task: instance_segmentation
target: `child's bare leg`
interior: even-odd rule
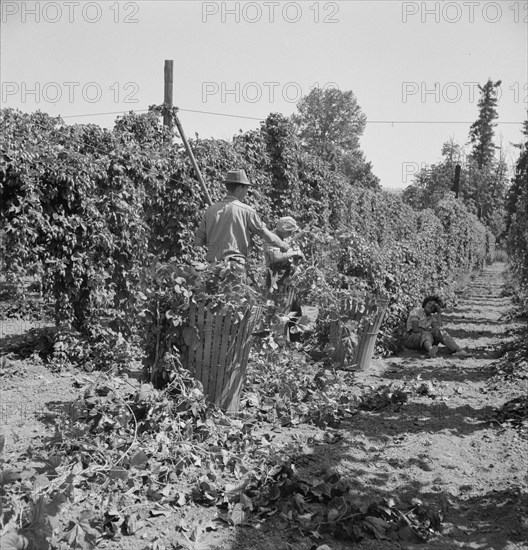
[[[452,353],[454,353],[462,349],[450,335],[444,330],[437,328],[433,331],[434,338],[437,342],[441,343],[447,347]]]
[[[436,357],[438,351],[438,347],[435,345],[431,334],[431,338],[429,338],[425,339],[422,345],[422,346],[429,355],[431,357]]]

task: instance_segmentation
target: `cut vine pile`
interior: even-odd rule
[[[334,382],[342,391],[337,399],[323,398],[322,390],[331,387],[324,374],[304,375],[292,390],[283,371],[283,387],[287,389],[273,407],[264,396],[262,405],[253,401],[255,393],[246,393],[247,406],[238,418],[229,418],[219,411],[208,408],[198,383],[185,372],[165,390],[157,390],[146,384],[134,389],[129,381],[104,375],[102,380],[87,383],[89,376],[78,376],[72,384],[79,387],[80,398],[61,410],[45,412],[42,419],[53,425],[53,434],[4,465],[2,479],[5,499],[3,513],[7,525],[14,526],[3,538],[2,549],[33,547],[92,548],[99,538],[116,540],[136,533],[147,518],[165,515],[192,502],[207,507],[216,506],[218,519],[230,525],[257,525],[271,518],[278,519],[285,528],[295,528],[318,539],[328,535],[356,542],[366,537],[387,538],[424,542],[441,526],[441,516],[416,499],[409,508],[402,508],[392,499],[369,503],[358,499],[345,479],[336,473],[321,472],[307,477],[295,467],[295,456],[300,460],[301,445],[293,441],[285,446],[276,444],[272,434],[262,429],[262,419],[272,428],[311,421],[324,428],[326,422],[337,425],[341,416],[353,413],[351,401],[361,405],[361,398],[345,402],[344,380]],[[182,526],[178,542],[183,548],[197,548],[200,541],[188,539]],[[336,434],[325,433],[322,441],[331,444],[337,440]],[[270,396],[277,389],[268,383],[266,393]],[[24,521],[22,529],[15,530],[16,521]],[[325,401],[326,413],[319,407]]]

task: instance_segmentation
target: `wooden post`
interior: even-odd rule
[[[207,204],[212,206],[212,201],[200,171],[193,153],[190,147],[182,127],[181,123],[176,115],[174,118],[175,123],[190,159],[199,181],[202,190]]]
[[[175,116],[174,121],[176,125],[197,176],[207,204],[211,205],[212,201],[192,151],[187,140],[180,122],[177,116]],[[172,109],[173,105],[173,60],[165,60],[164,71],[164,105]],[[165,113],[163,122],[164,126],[170,129],[172,126],[172,119],[169,113]]]
[[[460,188],[460,179],[461,167],[458,163],[455,167],[455,170],[454,181],[452,189],[455,193],[456,198],[460,197],[459,196]]]
[[[173,60],[165,60],[164,71],[164,104],[170,108],[172,108],[173,104]],[[163,122],[165,127],[172,128],[172,122],[169,113],[165,113]]]

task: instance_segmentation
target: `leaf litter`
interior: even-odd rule
[[[412,399],[440,399],[446,386],[419,376],[394,383],[359,386],[353,373],[335,371],[308,359],[295,345],[290,350],[272,353],[266,350],[254,356],[240,414],[233,418],[207,405],[199,384],[183,371],[167,390],[155,390],[149,385],[134,387],[121,379],[102,374],[78,375],[71,380],[79,387],[81,396],[60,414],[44,416],[54,427],[54,434],[35,442],[22,455],[2,461],[2,548],[93,548],[105,541],[119,543],[127,537],[141,537],[156,518],[171,518],[172,536],[170,543],[160,534],[150,538],[148,548],[212,548],[216,543],[215,532],[221,525],[258,530],[269,523],[286,532],[299,534],[321,548],[324,540],[355,542],[367,539],[415,544],[434,540],[443,528],[445,510],[426,501],[419,491],[408,499],[360,496],[352,478],[333,471],[299,468],[311,457],[306,454],[307,446],[325,445],[327,449],[342,442],[341,426],[362,414],[373,415],[402,412]],[[494,411],[496,421],[503,423],[526,417],[526,402],[517,397]],[[284,429],[301,427],[302,437],[282,437]],[[496,371],[497,380],[513,375],[513,367]],[[207,519],[190,512],[190,508],[208,510]],[[516,370],[523,371],[523,359],[519,354]]]

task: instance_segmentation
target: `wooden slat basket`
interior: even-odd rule
[[[357,336],[358,342],[353,351],[352,357],[347,357],[347,348],[345,344],[346,330],[336,311],[334,313],[334,319],[330,321],[329,334],[329,342],[335,350],[332,360],[342,367],[347,366],[356,367],[362,370],[367,370],[370,366],[378,333],[388,306],[388,301],[379,299],[372,295],[365,296],[354,296],[346,303],[346,318],[359,323],[361,327]],[[367,322],[361,322],[365,317],[369,317]]]
[[[194,377],[202,382],[204,393],[212,403],[217,405],[226,412],[231,413],[237,412],[240,404],[240,395],[246,380],[247,366],[252,340],[251,335],[262,313],[262,306],[256,306],[237,312],[229,311],[224,314],[216,314],[211,312],[203,302],[196,303],[192,302],[189,311],[189,326],[196,328],[187,348],[185,356],[185,364]]]

